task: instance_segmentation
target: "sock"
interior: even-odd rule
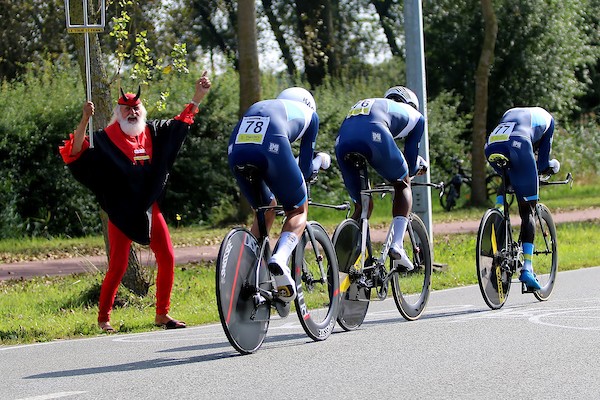
[[[532,260],[534,245],[531,243],[524,242],[522,245],[523,249],[524,262],[523,267],[522,269],[533,273]]]
[[[502,195],[497,195],[494,207],[498,209],[503,209],[504,201],[504,196]]]
[[[276,245],[275,252],[272,256],[269,262],[275,262],[281,267],[287,266],[289,258],[292,252],[295,248],[298,242],[298,238],[293,232],[283,231]]]
[[[392,246],[393,247],[398,250],[403,249],[403,243],[404,235],[406,231],[408,223],[408,218],[403,216],[397,216],[393,218],[392,224],[394,230],[394,234]]]

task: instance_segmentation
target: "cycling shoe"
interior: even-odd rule
[[[537,279],[533,273],[533,272],[526,270],[522,270],[520,275],[519,280],[526,285],[529,289],[534,290],[539,290],[542,288],[537,280]]]
[[[269,265],[269,270],[273,273],[273,277],[274,277],[279,299],[285,302],[290,302],[294,300],[297,295],[296,291],[295,282],[291,275],[289,268],[286,266],[281,266],[274,262],[270,262]]]
[[[392,246],[389,251],[389,255],[392,260],[392,265],[400,272],[407,272],[411,271],[415,268],[412,263],[408,257],[404,249],[398,249]]]

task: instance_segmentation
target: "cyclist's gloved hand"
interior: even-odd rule
[[[428,169],[429,165],[426,160],[422,157],[418,155],[416,164],[417,166],[415,175],[422,175],[426,173]]]
[[[318,169],[322,169],[325,170],[329,168],[331,164],[331,158],[329,154],[324,152],[318,152],[313,159],[312,164],[312,168],[314,172],[320,170]]]
[[[540,175],[553,175],[559,172],[560,168],[560,163],[557,159],[553,159],[549,161],[549,165],[548,168],[541,172]]]
[[[559,172],[560,168],[560,163],[557,159],[553,159],[549,161],[549,168],[551,169],[552,173],[552,174],[556,174]]]

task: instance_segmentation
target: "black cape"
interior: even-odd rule
[[[134,164],[110,139],[105,131],[101,130],[94,133],[94,148],[89,148],[76,160],[68,165],[76,180],[91,190],[102,208],[108,215],[109,219],[130,239],[140,244],[146,245],[150,243],[151,220],[152,216],[151,207],[164,192],[171,168],[189,130],[189,125],[174,119],[163,121],[148,121],[152,145],[152,159],[150,163]]]

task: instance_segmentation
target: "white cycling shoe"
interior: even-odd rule
[[[411,261],[408,257],[404,249],[399,249],[393,246],[389,249],[389,255],[392,260],[392,264],[394,268],[395,268],[400,272],[406,272],[413,271],[414,267]]]
[[[271,261],[268,266],[270,270],[274,277],[279,299],[285,302],[290,302],[294,300],[297,295],[295,282],[291,275],[290,269],[286,266],[280,266],[277,262]]]

